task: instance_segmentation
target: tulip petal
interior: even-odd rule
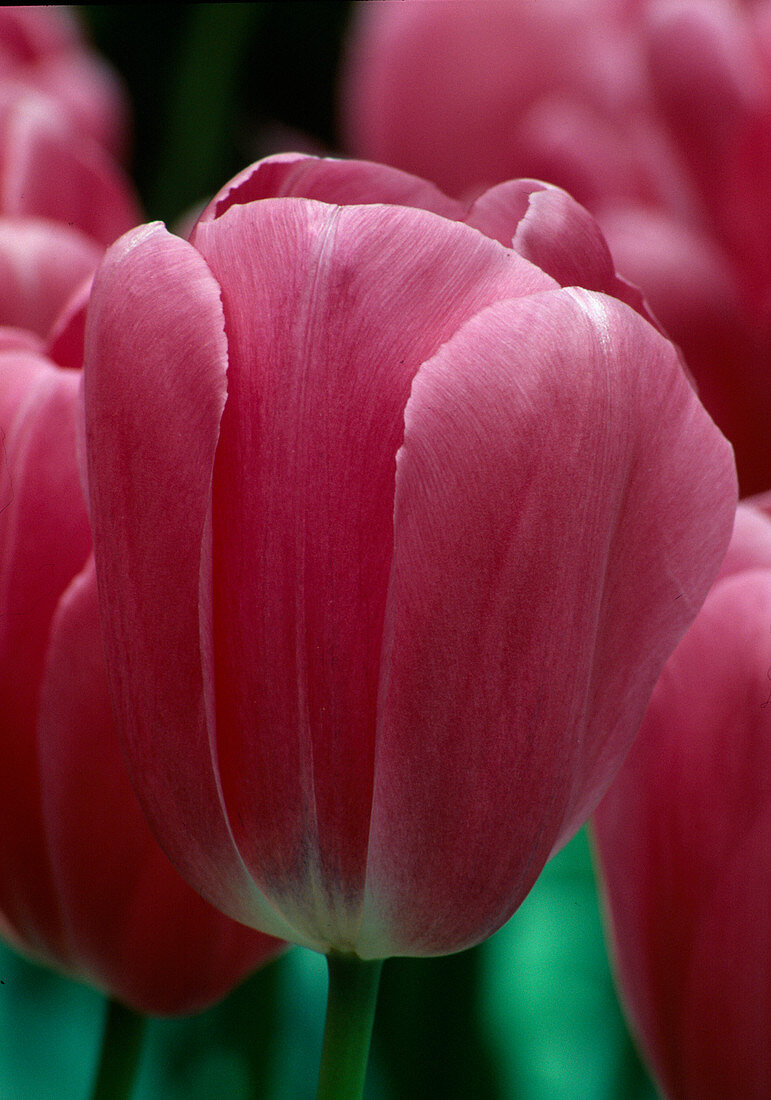
[[[766,786],[765,803],[754,825],[733,849],[724,871],[710,898],[710,906],[696,926],[683,1010],[684,1028],[682,1047],[688,1052],[686,1096],[715,1096],[728,1097],[739,1095],[746,1100],[771,1096],[771,1052],[768,1039],[768,1024],[771,1019],[771,874],[768,867],[771,850],[771,791]],[[769,775],[768,753],[764,754],[759,774]]]
[[[365,161],[352,161],[290,153],[267,157],[244,170],[213,198],[200,217],[200,221],[212,221],[226,212],[231,206],[274,197],[303,197],[336,204],[386,203],[428,210],[452,220],[461,220],[464,206],[444,195],[435,185],[420,178],[387,166]]]
[[[101,248],[75,229],[36,218],[0,218],[0,324],[22,327],[45,337],[56,316],[80,283],[96,269],[102,254]]]
[[[395,456],[403,435],[403,411],[414,372],[467,318],[492,301],[554,286],[553,281],[526,261],[468,227],[419,210],[386,206],[334,207],[303,199],[280,199],[232,207],[216,221],[199,224],[195,240],[222,287],[230,360],[228,394],[216,464],[213,513],[218,759],[233,834],[254,878],[295,925],[324,931],[327,945],[348,945],[361,902],[370,808],[381,631],[390,563]]]
[[[105,247],[141,220],[138,203],[128,182],[99,145],[69,124],[60,107],[46,96],[26,91],[18,93],[0,89],[0,203],[4,215],[40,217],[76,228]]]
[[[68,299],[53,325],[46,345],[46,354],[57,366],[81,370],[83,365],[86,315],[93,279],[89,275]]]
[[[716,580],[720,580],[733,574],[753,569],[765,568],[771,571],[771,513],[763,510],[764,498],[742,502],[736,512],[732,539]],[[765,504],[771,503],[768,499]]]
[[[735,448],[743,496],[768,487],[768,441],[770,428],[768,390],[768,352],[763,349],[763,338],[750,325],[731,257],[700,229],[690,226],[675,216],[645,207],[621,206],[605,208],[600,221],[619,271],[644,289],[647,300],[666,331],[676,340],[693,375],[700,399]],[[746,202],[729,204],[744,207]]]
[[[706,594],[729,539],[735,500],[735,477],[729,448],[699,406],[670,345],[625,305],[591,292],[569,289],[497,304],[472,319],[416,375],[405,417],[405,438],[397,460],[394,546],[378,708],[378,739],[365,911],[357,949],[363,956],[449,952],[483,939],[501,924],[523,898],[552,849],[569,838],[594,807],[630,745],[658,672]]]
[[[62,597],[53,622],[42,689],[38,728],[43,801],[53,873],[73,971],[137,1008],[157,1014],[192,1012],[220,998],[249,970],[280,948],[277,942],[229,921],[194,892],[171,866],[152,835],[128,780],[113,719],[101,638],[93,556]]]
[[[550,275],[563,287],[576,286],[609,294],[628,304],[649,321],[656,323],[644,303],[640,292],[617,276],[609,248],[598,225],[589,212],[560,188],[530,180],[513,180],[492,188],[477,199],[464,220],[505,245],[510,246]]]
[[[0,353],[7,351],[33,352],[43,354],[45,345],[42,338],[26,329],[7,326],[0,326]]]
[[[90,534],[75,461],[75,424],[78,375],[53,368],[47,361],[29,352],[0,353],[0,437],[2,444],[0,523],[0,735],[5,782],[0,807],[0,908],[25,941],[28,950],[45,953],[49,945],[59,943],[60,929],[57,902],[51,888],[51,872],[44,843],[39,790],[39,758],[36,730],[39,685],[45,657],[51,618],[61,595],[72,577],[82,566],[90,550]]]
[[[749,1084],[764,1073],[768,1084],[767,1010],[763,1016],[763,965],[767,966],[768,920],[761,907],[768,902],[769,748],[771,741],[770,668],[771,664],[771,577],[759,567],[729,577],[715,585],[696,621],[669,660],[655,689],[635,746],[594,816],[595,834],[613,921],[617,968],[639,1036],[667,1094],[679,1096],[765,1096],[768,1088],[753,1091]],[[737,1061],[733,1039],[753,1058]],[[736,970],[727,978],[724,968],[735,958]],[[724,1088],[726,1071],[733,1079],[733,1088]],[[739,1092],[734,1067],[742,1066]]]
[[[357,154],[383,161],[434,180],[447,194],[462,195],[470,189],[534,171],[519,140],[518,127],[524,112],[547,93],[575,87],[581,100],[617,106],[619,114],[634,105],[640,77],[636,55],[625,40],[616,0],[595,0],[591,3],[445,2],[437,3],[410,2],[359,4],[342,70],[341,121],[347,146]]]
[[[142,806],[171,860],[197,889],[230,915],[247,917],[262,905],[241,863],[222,814],[207,726],[202,665],[207,638],[199,618],[199,587],[206,601],[211,580],[201,574],[214,456],[226,391],[227,353],[219,288],[198,252],[156,223],[127,234],[109,251],[95,281],[87,321],[85,383],[86,430],[91,513],[106,653],[117,720],[131,769],[141,777]]]

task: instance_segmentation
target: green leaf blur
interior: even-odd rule
[[[455,956],[426,960],[392,959],[384,966],[366,1094],[368,1100],[564,1100],[656,1100],[657,1094],[635,1052],[615,997],[604,942],[585,829],[551,862],[514,918],[484,945]],[[314,1100],[327,988],[324,958],[297,947],[250,978],[219,1005],[193,1018],[151,1020],[134,1100]],[[100,995],[30,963],[3,946],[0,950],[0,1090],[3,1100],[87,1100],[98,1052],[105,1002]]]

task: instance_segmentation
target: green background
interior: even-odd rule
[[[658,1096],[636,1054],[617,1002],[607,959],[587,837],[583,830],[546,868],[533,890],[509,923],[483,945],[454,956],[429,960],[393,959],[385,963],[375,1025],[366,1094],[367,1100],[653,1100]],[[296,947],[246,981],[219,1005],[195,1017],[150,1022],[135,1094],[135,1100],[313,1100],[321,1046],[327,975],[323,957]],[[0,965],[0,1096],[5,1100],[87,1100],[94,1072],[105,1006],[102,996],[30,963],[2,947]]]

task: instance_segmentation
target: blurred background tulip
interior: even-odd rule
[[[0,81],[0,215],[43,218],[75,228],[105,247],[140,219],[139,207],[132,187],[122,170],[94,140],[74,126],[56,102],[35,92],[8,87]]]
[[[20,6],[0,7],[0,87],[34,90],[56,105],[69,120],[73,130],[89,137],[118,159],[126,157],[129,142],[130,112],[126,92],[116,72],[90,47],[74,10],[61,6]]]
[[[771,486],[767,444],[771,428],[771,247],[771,6],[767,0],[484,0],[474,3],[409,1],[356,5],[339,95],[344,145],[349,151],[418,173],[459,197],[515,176],[534,176],[562,186],[594,213],[607,236],[619,273],[641,287],[668,333],[681,346],[707,408],[734,444],[743,492],[758,492]]]
[[[748,504],[739,507],[732,544],[724,567],[699,616],[664,668],[633,750],[594,818],[594,831],[607,894],[619,979],[634,1027],[666,1096],[676,1100],[719,1097],[729,1100],[763,1100],[771,1091],[771,764],[771,522],[761,508]]]

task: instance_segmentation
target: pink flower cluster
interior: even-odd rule
[[[185,239],[142,219],[120,161],[128,139],[123,94],[62,9],[0,9],[0,742],[8,792],[0,804],[0,929],[19,948],[147,1012],[174,1013],[208,1005],[287,942],[364,959],[454,952],[488,938],[520,904],[548,860],[593,813],[620,980],[641,1045],[671,1097],[765,1097],[769,1091],[769,679],[771,660],[771,531],[766,500],[737,507],[735,445],[743,490],[768,489],[771,320],[771,4],[717,0],[540,0],[530,3],[412,3],[364,5],[352,34],[342,96],[350,146],[373,161],[282,153],[249,166],[210,200]]]

